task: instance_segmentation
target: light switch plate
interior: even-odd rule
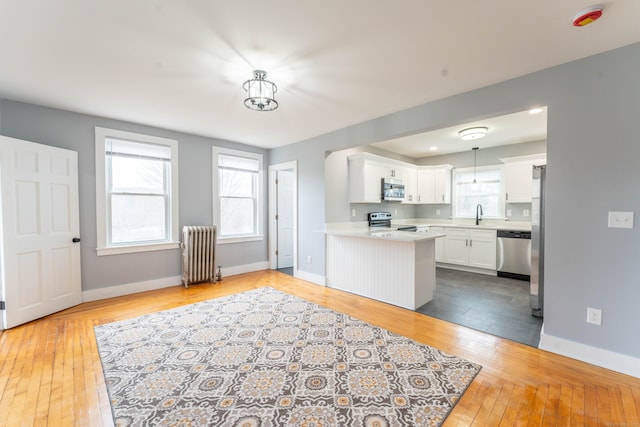
[[[610,211],[608,214],[608,228],[633,228],[634,214],[633,212],[628,212]]]

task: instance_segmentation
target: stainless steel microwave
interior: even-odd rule
[[[382,200],[387,201],[403,201],[405,194],[405,189],[403,184],[401,180],[396,179],[382,178]]]

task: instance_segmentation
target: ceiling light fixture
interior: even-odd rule
[[[463,140],[473,140],[481,138],[485,136],[488,130],[488,127],[472,127],[459,131],[459,137]]]
[[[247,93],[247,97],[244,101],[245,106],[251,110],[260,111],[271,111],[278,108],[278,103],[275,99],[274,96],[277,91],[277,87],[273,82],[266,80],[267,72],[262,70],[254,70],[254,78],[244,82],[243,88]]]
[[[538,114],[542,112],[543,110],[544,109],[540,107],[536,107],[529,110],[529,114]]]
[[[477,183],[476,178],[476,173],[477,161],[476,163],[477,157],[477,152],[479,148],[477,147],[472,148],[472,149],[474,152],[474,175],[473,184],[475,184]]]

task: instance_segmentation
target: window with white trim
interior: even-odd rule
[[[259,154],[215,147],[213,147],[213,164],[215,165],[213,177],[213,185],[214,199],[219,202],[214,204],[214,217],[218,230],[219,243],[258,240],[262,240],[262,223],[263,209],[262,205],[263,171],[263,157]]]
[[[453,176],[453,216],[460,218],[475,218],[477,205],[481,204],[483,213],[482,218],[501,218],[504,210],[502,192],[502,169],[498,166],[486,166],[484,167],[472,168],[454,169]]]
[[[98,255],[104,255],[178,248],[178,227],[178,144],[175,140],[103,128],[95,127],[96,145],[96,206]]]

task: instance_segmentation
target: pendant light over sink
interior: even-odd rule
[[[473,184],[477,184],[476,177],[477,158],[477,151],[479,148],[477,147],[472,148],[472,149],[474,153],[474,175]]]

